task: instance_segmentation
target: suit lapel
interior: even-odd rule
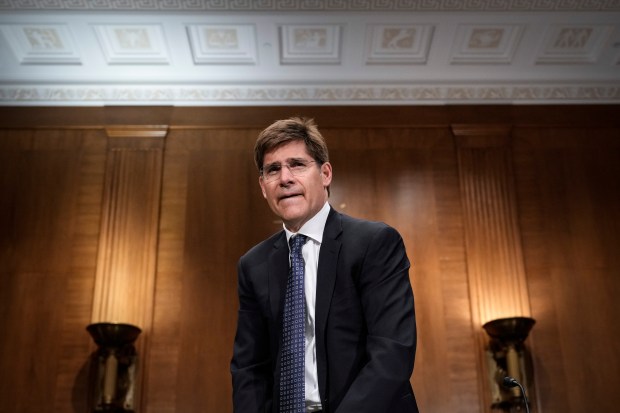
[[[289,268],[289,252],[285,233],[283,230],[281,236],[277,238],[268,260],[269,284],[269,293],[272,317],[277,327],[275,328],[280,328],[281,324],[280,319],[281,315],[282,301],[284,297]]]
[[[336,211],[332,209],[328,217],[325,228],[322,241],[317,272],[317,288],[315,317],[317,330],[324,331],[332,295],[336,279],[337,263],[341,245],[340,241],[337,239],[342,230],[340,216]]]
[[[319,256],[319,260],[317,272],[317,286],[315,312],[315,330],[317,346],[317,366],[319,382],[319,390],[322,395],[326,395],[327,385],[327,363],[325,351],[325,332],[330,305],[337,275],[337,266],[341,243],[338,239],[342,230],[340,214],[332,208],[326,222]]]

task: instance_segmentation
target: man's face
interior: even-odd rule
[[[275,178],[267,183],[262,176],[258,179],[263,195],[274,213],[282,219],[288,230],[296,232],[323,207],[328,197],[326,188],[331,183],[332,175],[331,163],[327,162],[319,166],[309,154],[303,141],[292,141],[275,148],[264,155],[263,168],[277,169],[277,165],[281,166]],[[296,165],[303,162],[309,166],[303,173],[295,175],[284,165]]]

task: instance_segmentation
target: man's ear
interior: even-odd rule
[[[324,187],[328,187],[331,183],[332,179],[332,167],[330,163],[326,162],[321,165],[321,172],[322,182]]]
[[[266,198],[267,197],[264,185],[265,185],[261,175],[258,177],[259,181],[259,186],[261,187],[261,191],[264,198]]]

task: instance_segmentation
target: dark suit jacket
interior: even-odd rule
[[[416,346],[416,330],[413,295],[408,274],[409,264],[402,239],[396,230],[384,224],[355,219],[331,209],[326,223],[318,262],[315,326],[319,391],[324,412],[353,413],[414,413],[418,411],[409,379],[412,373]],[[239,315],[231,365],[234,411],[239,413],[278,412],[280,337],[284,296],[289,264],[289,252],[285,232],[281,231],[254,247],[238,261]]]

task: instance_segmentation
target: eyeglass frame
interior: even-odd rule
[[[310,169],[311,164],[315,163],[321,165],[324,163],[314,160],[308,160],[301,158],[296,158],[291,161],[294,162],[303,162],[304,164],[300,166],[305,168],[301,171],[292,171],[290,163],[284,163],[284,164],[277,162],[261,167],[259,171],[259,175],[264,182],[267,183],[272,182],[278,179],[281,175],[283,166],[285,166],[293,176],[297,177],[302,176]],[[277,172],[277,174],[271,177],[265,175],[265,168],[273,167],[274,166],[279,166],[280,169]]]

